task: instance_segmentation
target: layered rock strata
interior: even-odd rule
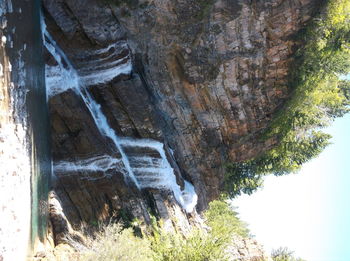
[[[218,197],[224,180],[224,163],[246,160],[255,157],[272,147],[279,141],[275,138],[264,140],[258,139],[268,127],[274,114],[289,96],[288,83],[289,68],[293,61],[293,53],[298,44],[295,37],[315,13],[319,3],[315,0],[219,0],[213,1],[195,0],[132,0],[128,1],[66,0],[44,0],[44,14],[48,32],[70,62],[80,79],[80,84],[98,105],[108,124],[118,137],[129,137],[135,140],[152,139],[164,144],[163,150],[172,167],[181,191],[185,189],[185,180],[193,184],[198,197],[197,211],[205,209],[209,201]],[[155,150],[138,146],[134,152],[125,148],[121,151],[111,146],[111,139],[99,131],[99,127],[82,97],[68,85],[57,84],[57,61],[48,50],[46,57],[48,72],[47,78],[51,85],[49,98],[52,127],[52,137],[55,178],[54,188],[62,203],[67,219],[74,224],[94,222],[107,219],[115,213],[130,212],[132,216],[141,218],[147,222],[150,213],[158,213],[162,217],[172,221],[173,212],[179,210],[189,226],[188,215],[180,208],[173,191],[163,188],[148,188],[139,190],[136,184],[124,176],[128,164],[118,162],[126,153],[128,158],[139,155],[147,155],[154,160],[160,157]],[[88,171],[78,167],[94,159],[102,164],[106,158],[114,160],[108,162],[113,168]],[[75,164],[74,172],[69,170],[67,161]]]

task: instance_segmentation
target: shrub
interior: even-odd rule
[[[152,261],[152,253],[150,249],[150,243],[146,239],[134,236],[133,230],[131,228],[122,230],[121,226],[117,224],[110,224],[102,228],[100,232],[96,233],[93,237],[89,237],[87,241],[87,248],[80,253],[76,261],[129,261],[133,260]]]
[[[183,261],[202,261],[209,260],[222,261],[227,260],[225,250],[232,241],[233,236],[237,234],[244,237],[248,237],[249,231],[246,224],[239,219],[237,212],[233,211],[229,204],[223,201],[215,200],[209,204],[209,208],[205,213],[206,224],[210,227],[209,231],[194,229],[190,234],[185,237],[179,233],[170,233],[163,230],[157,225],[153,226],[153,232],[151,237],[149,238],[151,242],[151,247],[154,252],[154,260],[159,261],[170,261],[174,260]]]
[[[179,233],[174,233],[168,232],[162,229],[157,229],[149,239],[151,243],[151,248],[154,253],[153,257],[155,261],[171,261],[175,260],[180,261],[196,261],[213,260],[222,261],[227,260],[223,251],[224,243],[220,238],[215,238],[209,233],[195,229],[185,238],[184,236]]]

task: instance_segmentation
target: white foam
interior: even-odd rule
[[[184,183],[185,183],[184,189],[181,193],[184,201],[184,207],[186,211],[187,212],[189,213],[193,211],[196,205],[197,205],[198,197],[195,191],[194,186],[187,181],[185,179]]]
[[[46,65],[45,68],[46,88],[48,97],[61,93],[70,89],[79,89],[79,79],[77,74],[73,67],[68,61],[68,59],[60,48],[59,49],[55,42],[47,31],[44,23],[42,23],[43,37],[44,41],[44,45],[59,65],[54,66],[50,66]],[[64,66],[64,62],[66,63],[66,67]]]
[[[99,49],[86,54],[88,61],[83,64],[84,66],[78,71],[75,70],[64,53],[59,47],[46,29],[45,21],[42,21],[42,25],[44,45],[56,60],[59,64],[56,66],[50,66],[46,65],[46,74],[47,92],[49,97],[59,94],[73,88],[78,85],[88,86],[106,83],[123,74],[128,75],[131,73],[132,69],[131,59],[129,55],[125,57],[107,62],[108,59],[112,59],[115,55],[117,58],[117,47],[122,48],[127,48],[126,44],[120,46],[118,43],[111,44],[107,47]],[[97,59],[88,59],[92,55],[102,55],[110,51],[114,47],[114,52],[104,57]],[[63,67],[63,61],[67,63],[68,68]],[[74,78],[73,82],[70,81]]]
[[[85,85],[95,85],[108,82],[112,80],[118,76],[123,74],[127,75],[131,73],[132,67],[130,60],[128,60],[127,63],[115,66],[110,68],[102,69],[97,71],[93,71],[93,72],[86,75],[82,75],[81,78]]]
[[[50,97],[54,96],[60,93],[62,93],[70,89],[71,89],[75,88],[70,79],[71,78],[66,76],[69,75],[69,71],[68,71],[61,67],[57,65],[58,66],[50,66],[46,65],[45,68],[45,75],[47,91],[47,96]]]
[[[121,55],[120,51],[129,49],[125,41],[124,43],[117,42],[109,45],[107,47],[92,51],[91,51],[86,55],[91,59],[85,59],[85,60],[81,69],[79,69],[79,74],[83,83],[88,86],[93,85],[109,82],[118,76],[123,74],[127,75],[131,74],[132,68],[131,58],[129,54],[120,58],[116,58]]]
[[[121,161],[120,159],[114,158],[108,155],[102,155],[104,156],[100,156],[82,160],[74,161],[76,162],[62,161],[58,162],[53,165],[54,170],[62,172],[68,172],[83,171],[87,172],[102,171],[107,171],[113,169],[115,169]]]
[[[100,156],[82,160],[78,160],[73,162],[69,161],[61,161],[53,163],[53,171],[56,175],[58,172],[60,176],[67,175],[69,176],[74,175],[79,175],[82,179],[95,180],[111,176],[112,174],[108,171],[117,169],[125,172],[121,164],[121,160],[117,158],[114,158],[108,155]],[[99,172],[99,174],[95,175],[96,172]],[[104,173],[101,176],[100,172]]]
[[[54,44],[47,42],[45,45],[49,51],[58,61],[59,65],[53,66],[45,65],[45,72],[48,98],[64,92],[70,89],[73,89],[80,85],[80,84],[84,86],[95,85],[111,81],[112,80],[120,75],[124,74],[127,75],[131,73],[132,67],[130,60],[129,59],[126,63],[120,64],[120,61],[116,61],[117,65],[111,64],[109,65],[114,65],[114,67],[100,69],[85,73],[87,75],[79,74],[72,68],[65,68],[60,60],[66,61],[66,59],[62,59],[62,53],[57,51],[57,47],[54,46]]]

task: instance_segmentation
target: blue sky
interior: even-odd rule
[[[310,261],[350,261],[350,114],[344,117],[336,120],[326,131],[333,135],[332,144],[325,149],[319,157],[304,165],[300,173],[279,177],[270,176],[266,178],[264,188],[260,190],[251,196],[244,195],[234,200],[233,204],[238,207],[241,218],[248,223],[251,230],[259,242],[263,244],[268,251],[281,246],[286,246],[295,251],[296,255]]]

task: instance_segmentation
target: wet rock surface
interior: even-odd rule
[[[4,261],[11,260],[24,260],[30,252],[37,244],[39,240],[43,240],[46,233],[47,209],[47,194],[51,165],[48,129],[49,129],[45,92],[44,75],[44,66],[41,53],[42,47],[39,18],[39,1],[9,1],[0,1],[0,166],[1,170],[0,179],[0,260]]]
[[[276,144],[276,137],[261,142],[259,138],[268,127],[274,114],[288,97],[288,75],[293,53],[298,44],[295,37],[317,10],[318,0],[270,0],[266,1],[228,0],[196,1],[188,0],[114,1],[80,0],[43,0],[47,29],[75,68],[92,97],[100,106],[110,126],[121,137],[143,138],[152,139],[162,142],[176,174],[177,182],[183,189],[183,178],[193,183],[198,197],[197,211],[205,209],[209,201],[218,197],[223,181],[225,163],[253,158]],[[61,201],[67,219],[76,227],[83,221],[88,224],[97,220],[105,220],[126,209],[135,217],[148,221],[150,213],[158,213],[160,217],[171,220],[178,206],[172,194],[161,190],[139,191],[132,182],[123,176],[125,166],[120,164],[113,170],[96,172],[55,170],[54,189]],[[63,162],[77,162],[107,155],[115,159],[121,159],[121,152],[110,146],[111,140],[100,133],[92,116],[81,97],[71,90],[53,92],[49,100],[50,106],[54,165]],[[157,151],[128,149],[126,153],[131,157],[141,153],[157,158]],[[184,228],[195,219],[181,210],[177,210],[185,218]],[[55,66],[54,58],[47,53],[45,62],[50,66]]]

